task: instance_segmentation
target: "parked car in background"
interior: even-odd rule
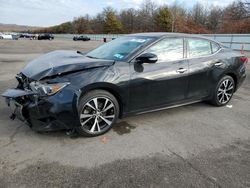
[[[83,35],[79,36],[74,36],[73,39],[75,41],[79,41],[79,40],[83,41],[87,41],[92,40],[88,37]]]
[[[243,54],[226,47],[215,41],[196,35],[168,33],[140,33],[120,37],[105,44],[87,53],[83,53],[76,51],[54,51],[31,61],[16,77],[19,84],[15,89],[9,89],[2,94],[13,113],[12,118],[17,117],[28,124],[35,131],[48,131],[61,129],[74,130],[85,136],[96,136],[104,133],[111,129],[117,119],[133,114],[137,114],[190,104],[202,101],[209,101],[216,106],[223,106],[227,104],[246,78],[246,64],[248,60]]]
[[[55,37],[51,34],[47,33],[43,34],[39,34],[37,39],[40,40],[53,40],[54,38]]]
[[[3,35],[5,34],[1,33],[0,34],[0,39],[4,39]]]
[[[19,38],[32,39],[30,40],[35,39],[35,34],[27,33],[20,33],[19,36]]]
[[[12,40],[13,39],[12,34],[10,34],[0,33],[0,39],[7,39]]]
[[[0,39],[16,40],[18,40],[19,36],[17,33],[0,33]]]
[[[19,35],[15,34],[12,34],[12,40],[18,40],[19,39]]]
[[[30,34],[28,33],[20,33],[19,36],[21,38],[30,38]]]

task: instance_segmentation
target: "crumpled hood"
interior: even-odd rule
[[[75,51],[59,50],[61,51],[54,51],[47,54],[43,55],[38,58],[33,60],[25,66],[21,72],[26,76],[34,80],[39,80],[49,76],[60,75],[60,74],[69,72],[74,71],[82,70],[90,68],[101,67],[106,66],[110,66],[114,64],[114,60],[109,60],[97,59],[89,58],[81,54],[79,54]]]

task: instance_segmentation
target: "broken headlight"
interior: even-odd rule
[[[36,82],[32,82],[31,84],[30,82],[30,87],[33,91],[37,92],[40,96],[48,96],[53,95],[61,90],[65,87],[70,84],[69,82],[61,83],[55,83],[51,84]]]

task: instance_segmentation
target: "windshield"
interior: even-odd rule
[[[151,37],[146,37],[132,36],[129,36],[125,37],[121,37],[111,41],[93,50],[86,54],[87,57],[100,59],[115,60],[124,60],[137,49],[147,44],[153,40],[155,38]]]

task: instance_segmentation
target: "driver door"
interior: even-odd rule
[[[130,65],[131,78],[130,83],[130,99],[129,106],[131,112],[142,111],[148,109],[158,108],[172,104],[185,99],[187,95],[188,83],[188,62],[184,58],[185,51],[184,48],[184,38],[166,38],[158,42],[146,50],[142,53],[152,53],[157,55],[158,59],[156,63],[149,64],[145,63],[139,63],[134,60]]]

